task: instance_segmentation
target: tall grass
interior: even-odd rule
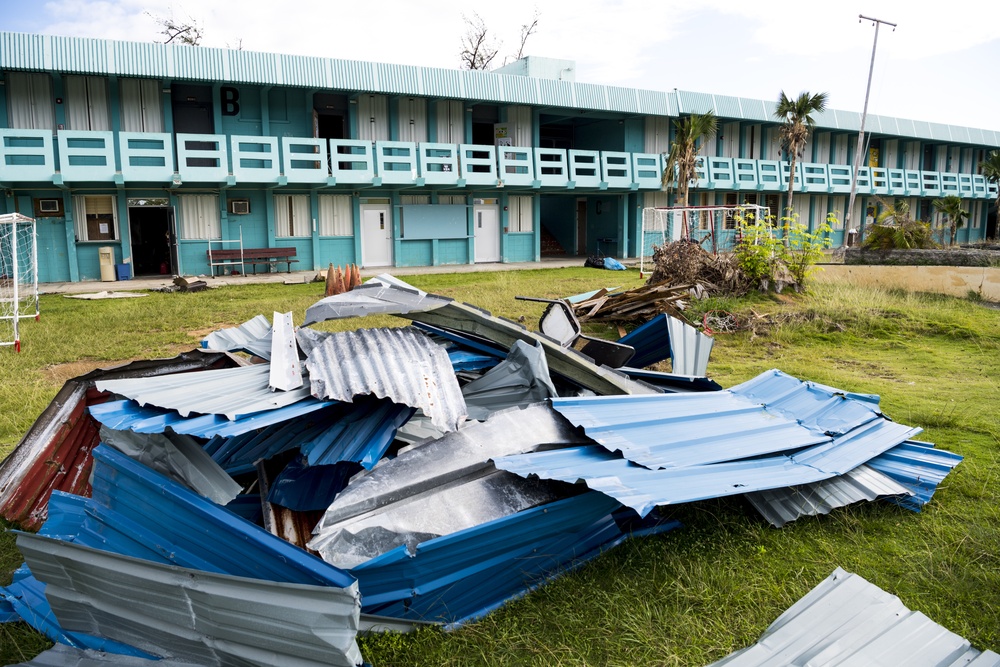
[[[1000,424],[995,407],[1000,401],[1000,311],[967,300],[815,282],[809,294],[720,299],[694,305],[692,313],[716,309],[733,311],[743,322],[756,322],[752,331],[717,335],[709,373],[726,387],[773,368],[850,391],[880,394],[884,413],[900,422],[925,428],[922,438],[966,457],[919,515],[885,503],[868,503],[801,520],[779,530],[769,527],[740,497],[665,508],[684,528],[662,536],[630,540],[579,569],[453,633],[428,628],[414,634],[362,637],[362,653],[376,667],[426,665],[703,665],[754,641],[770,622],[838,566],[863,576],[981,648],[1000,650],[1000,474]],[[319,285],[229,287],[208,293],[157,295],[128,302],[79,302],[46,296],[41,324],[26,327],[21,356],[1,349],[0,442],[11,446],[55,393],[60,383],[52,366],[71,362],[94,363],[167,354],[194,346],[201,332],[275,311],[294,311],[296,323],[319,294]],[[514,295],[563,296],[605,286],[638,284],[637,275],[572,269],[508,273],[416,276],[408,280],[419,287],[479,305],[534,327],[542,306],[513,300]],[[0,638],[0,657],[12,661],[39,649],[29,634],[15,626]],[[7,545],[7,570],[20,562]],[[399,324],[392,317],[377,322]]]

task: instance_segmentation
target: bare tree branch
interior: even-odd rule
[[[146,15],[153,19],[161,27],[160,34],[165,38],[162,43],[167,44],[176,43],[191,46],[199,46],[203,37],[201,24],[195,19],[188,15],[186,21],[174,18],[173,8],[168,8],[169,15],[165,17],[146,11]]]
[[[460,56],[463,69],[478,70],[486,70],[499,52],[499,46],[490,39],[487,26],[481,17],[475,11],[470,17],[463,14],[463,19],[466,25],[466,31],[462,38]]]
[[[529,37],[536,32],[540,16],[540,12],[537,7],[536,7],[530,24],[522,24],[521,29],[521,33],[520,45],[515,60],[520,60],[523,56],[526,43]]]

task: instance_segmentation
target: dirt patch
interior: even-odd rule
[[[193,338],[199,339],[203,339],[211,333],[218,331],[223,327],[215,326],[195,330],[187,332],[187,335]]]
[[[98,360],[90,359],[51,365],[42,370],[43,377],[57,386],[61,386],[69,380],[86,374],[97,369],[107,369],[123,365],[131,362],[151,358],[148,356],[120,360]],[[161,357],[171,357],[191,350],[191,345],[177,344],[169,347],[162,353],[155,356]]]

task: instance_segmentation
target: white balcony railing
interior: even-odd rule
[[[304,138],[120,132],[101,132],[0,129],[0,183],[53,183],[114,182],[299,185],[387,185],[596,190],[660,190],[664,158],[660,154],[482,145]],[[964,198],[986,199],[996,197],[996,185],[975,174],[860,167],[855,181],[858,195],[936,197],[955,193]],[[787,190],[791,164],[785,161],[716,157],[699,157],[693,187],[702,189],[779,192]],[[797,162],[794,177],[797,192],[845,194],[852,188],[852,166]]]

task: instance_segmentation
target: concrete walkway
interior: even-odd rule
[[[491,263],[414,267],[386,267],[360,270],[362,277],[367,278],[382,273],[390,273],[395,276],[430,274],[488,272],[583,267],[586,257],[558,257],[554,258],[542,258],[541,262]],[[127,291],[157,290],[173,285],[173,276],[149,276],[123,281],[96,281],[45,283],[39,283],[39,294],[83,294],[110,291],[120,292]],[[297,271],[289,273],[280,272],[253,274],[242,276],[222,276],[213,278],[208,276],[184,276],[189,279],[204,279],[210,288],[257,283],[299,283],[312,282],[318,271]]]

